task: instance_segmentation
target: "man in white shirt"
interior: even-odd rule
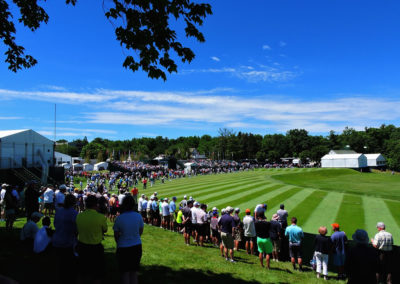
[[[144,199],[145,195],[143,194],[142,194],[138,201],[138,212],[140,213],[142,210],[142,203]]]
[[[55,194],[53,189],[52,186],[49,186],[46,190],[43,195],[44,201],[44,213],[45,215],[49,215],[53,214],[54,206],[54,198]]]

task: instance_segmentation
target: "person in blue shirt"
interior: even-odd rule
[[[302,239],[304,238],[304,234],[302,229],[298,226],[297,225],[297,218],[292,216],[291,221],[291,226],[288,226],[285,231],[285,236],[288,236],[289,240],[289,251],[293,268],[295,271],[296,269],[296,257],[298,262],[299,267],[299,271],[302,271],[302,256],[301,251]]]
[[[77,242],[77,232],[76,219],[78,212],[74,209],[76,202],[75,196],[71,194],[67,194],[65,198],[63,207],[59,208],[56,212],[54,219],[54,223],[55,231],[52,237],[52,245],[57,259],[58,283],[70,283],[74,282],[76,275],[69,270],[64,268],[70,266],[74,261],[75,258],[74,253],[74,248]]]
[[[134,211],[135,203],[134,199],[131,195],[127,195],[124,199],[121,209],[122,214],[117,217],[113,227],[115,240],[117,245],[117,250],[116,254],[122,281],[122,283],[137,283],[137,272],[139,268],[142,255],[142,246],[141,237],[144,227],[144,222],[140,215]]]
[[[176,220],[176,213],[177,215],[176,208],[176,203],[175,203],[177,199],[176,197],[172,197],[172,199],[169,205],[170,217],[170,230],[173,231],[174,231],[174,224]]]

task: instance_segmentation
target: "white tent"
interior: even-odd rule
[[[65,163],[72,165],[72,157],[66,154],[65,154],[55,151],[54,154],[56,161],[56,165],[61,165]]]
[[[82,165],[78,163],[74,163],[73,166],[73,170],[75,171],[79,171],[83,170],[83,166]]]
[[[367,165],[370,167],[382,167],[386,165],[386,160],[383,155],[380,154],[380,153],[377,153],[373,154],[365,154],[365,155],[367,158]]]
[[[192,163],[188,162],[184,164],[184,168],[185,166],[184,170],[186,174],[190,173],[191,171],[191,166],[195,163]]]
[[[331,155],[330,154],[323,156],[321,159],[321,167],[324,168],[362,168],[367,167],[367,159],[365,155],[363,154],[335,154]]]
[[[67,163],[60,164],[62,165],[60,166],[64,167],[64,169],[70,169],[71,168],[71,164]]]
[[[88,163],[84,163],[83,166],[83,170],[86,171],[92,171],[94,170],[94,166]]]
[[[101,162],[99,163],[98,163],[94,165],[94,169],[95,171],[106,170],[108,167],[108,163],[106,162]]]
[[[34,131],[29,129],[22,130],[14,130],[0,131],[0,168],[6,169],[13,168],[20,168],[23,166],[28,168],[33,167],[38,167],[47,168],[54,165],[53,157],[54,159],[54,142]]]

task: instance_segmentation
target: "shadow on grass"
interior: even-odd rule
[[[268,282],[248,281],[241,279],[232,277],[232,275],[225,273],[215,273],[211,271],[201,271],[193,269],[181,269],[177,271],[165,266],[146,266],[142,267],[139,277],[139,283],[169,283],[173,284],[186,283],[194,283],[192,284],[201,283],[216,283],[221,284],[225,283],[230,284],[258,284],[262,283],[269,284],[275,283],[276,284],[284,284],[289,282]]]

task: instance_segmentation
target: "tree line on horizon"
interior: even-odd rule
[[[383,125],[378,128],[366,128],[361,131],[346,127],[341,134],[331,131],[328,136],[316,135],[310,135],[305,129],[292,129],[283,134],[269,134],[263,135],[242,132],[238,132],[225,128],[219,130],[219,135],[214,137],[209,135],[180,137],[175,139],[159,136],[152,138],[148,137],[136,138],[129,140],[111,140],[100,138],[96,138],[89,142],[87,137],[69,142],[65,140],[57,141],[56,151],[76,157],[81,155],[85,160],[94,159],[101,161],[111,157],[117,160],[126,160],[129,154],[132,160],[150,160],[161,154],[179,159],[189,159],[193,149],[211,159],[216,160],[233,160],[256,159],[260,162],[279,163],[283,157],[297,157],[304,161],[308,159],[311,161],[320,162],[321,158],[332,149],[351,149],[359,153],[381,153],[386,157],[388,168],[400,171],[400,128],[393,125]]]

